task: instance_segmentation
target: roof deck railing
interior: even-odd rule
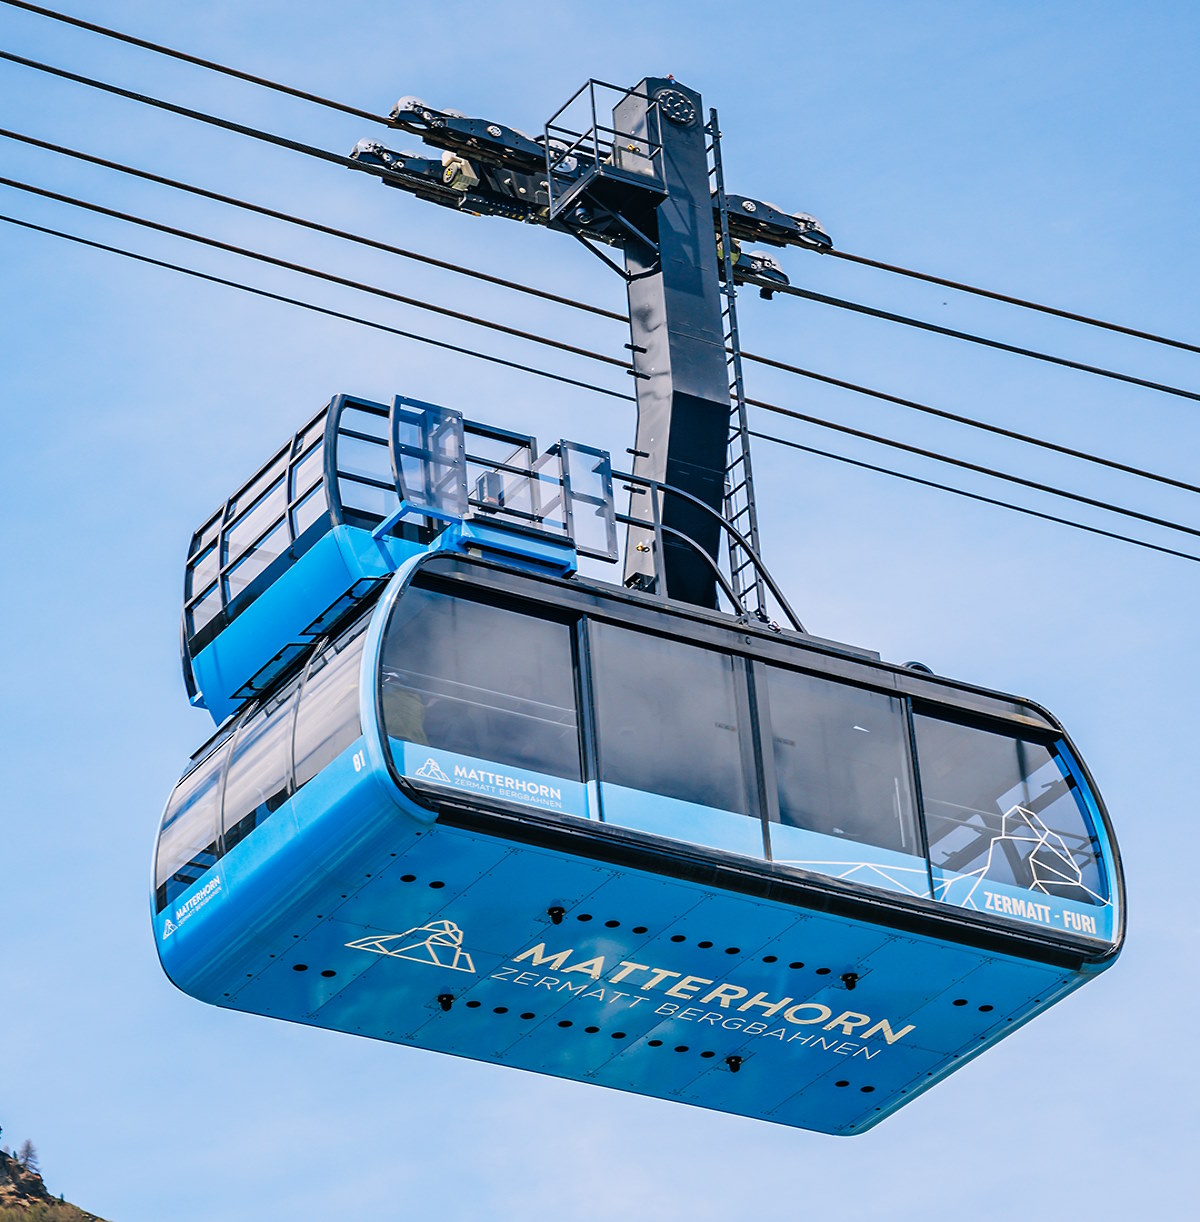
[[[716,511],[682,489],[627,472],[614,473],[607,452],[563,439],[540,452],[534,436],[464,419],[461,412],[401,396],[390,405],[339,395],[309,422],[194,533],[186,566],[182,623],[182,665],[189,694],[197,701],[202,688],[211,712],[262,693],[330,624],[376,591],[404,555],[428,545],[463,550],[569,577],[586,560],[586,577],[611,585],[611,566],[623,561],[617,527],[626,527],[625,547],[649,553],[649,568],[626,585],[664,602],[671,600],[664,560],[670,547],[687,547],[704,559],[735,616],[763,619],[738,596],[730,559],[752,564],[791,627],[804,631],[781,591],[744,535]],[[275,630],[272,608],[255,613],[256,626],[237,651],[239,679],[233,683],[228,642],[221,650],[222,661],[195,666],[199,655],[338,526],[357,530],[370,559],[329,570],[321,560],[294,597],[297,623]],[[663,505],[670,497],[686,506],[685,520],[716,519],[725,543],[718,559],[689,535],[689,522],[664,524]],[[614,478],[629,495],[629,512],[616,512]]]

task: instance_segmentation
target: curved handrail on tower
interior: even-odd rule
[[[716,520],[729,545],[734,545],[746,555],[796,631],[802,633],[806,631],[762,559],[745,535],[739,531],[723,516],[695,495],[673,485],[625,472],[613,471],[613,479],[622,481],[631,494],[646,491],[650,493],[652,514],[650,523],[629,514],[617,514],[617,521],[627,526],[652,529],[655,537],[655,555],[661,557],[663,537],[667,535],[678,538],[703,557],[713,570],[723,590],[738,614],[749,618],[750,614],[743,602],[735,593],[729,580],[721,571],[716,559],[686,533],[662,524],[660,496],[671,495],[679,498]],[[660,573],[657,580],[660,596],[665,600],[670,596],[665,587],[665,576]]]

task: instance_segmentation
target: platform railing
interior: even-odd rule
[[[638,97],[648,101],[647,118],[658,110],[658,102],[645,92],[590,78],[544,124],[549,212],[552,219],[564,205],[568,193],[573,197],[589,179],[607,171],[661,186],[665,183],[662,161],[663,144],[645,134],[615,128],[608,119],[601,120],[599,108],[611,102],[611,111],[627,98]],[[565,115],[571,122],[559,122]]]
[[[698,497],[678,487],[631,473],[613,471],[613,478],[632,496],[649,496],[650,520],[629,513],[616,515],[617,522],[643,532],[649,527],[653,541],[634,544],[641,551],[649,551],[654,570],[653,586],[648,591],[666,603],[670,598],[663,561],[665,543],[668,538],[681,542],[705,561],[736,614],[747,620],[760,618],[757,606],[751,607],[712,554],[688,534],[663,522],[663,504],[666,498],[673,497],[715,521],[722,532],[726,552],[739,552],[754,569],[757,577],[773,596],[781,612],[797,632],[806,631],[750,540],[722,515]]]

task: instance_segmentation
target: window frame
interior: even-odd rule
[[[919,760],[917,745],[916,717],[920,715],[1005,739],[1010,742],[1021,741],[1043,748],[1053,759],[1067,765],[1068,784],[1095,857],[1100,882],[1107,892],[1106,901],[1115,911],[1122,923],[1124,892],[1119,856],[1113,848],[1114,842],[1106,814],[1098,798],[1096,788],[1069,739],[1063,731],[1039,731],[1016,726],[998,719],[967,714],[937,706],[934,702],[909,698],[909,718],[913,740],[913,755],[918,771],[918,795],[926,858],[932,880],[934,865],[926,828],[926,810],[924,790],[920,787]],[[1007,924],[1020,924],[1019,920],[1001,915],[993,918]],[[1037,895],[1032,889],[1013,883],[1007,884]],[[948,907],[960,907],[947,901],[935,901]]]
[[[829,911],[870,912],[881,905],[893,911],[898,927],[1046,960],[1097,961],[1118,953],[1124,938],[1124,878],[1120,854],[1104,801],[1087,766],[1059,721],[1041,706],[1021,697],[882,660],[875,652],[824,639],[773,633],[755,623],[733,623],[721,613],[678,603],[669,607],[638,592],[597,586],[589,582],[514,571],[511,566],[484,557],[430,556],[419,568],[421,583],[448,593],[493,599],[528,614],[577,620],[577,691],[585,780],[591,793],[599,794],[592,657],[588,647],[590,625],[600,622],[712,649],[743,660],[752,686],[755,662],[800,671],[815,678],[900,698],[905,706],[919,843],[916,847],[931,873],[920,762],[915,743],[914,708],[964,722],[998,734],[1061,745],[1085,796],[1085,807],[1115,913],[1111,942],[1067,932],[1032,928],[1004,918],[919,897],[857,887],[805,871],[777,869],[760,859],[742,858],[745,867],[716,860],[720,852],[683,841],[668,841],[613,825],[598,830],[527,807],[509,808],[497,801],[420,791],[394,776],[409,798],[457,826],[490,829],[497,834],[550,845],[600,861],[620,861],[640,869],[692,877],[698,855],[720,874],[723,886],[759,896],[764,886],[794,888],[798,896],[816,888]],[[773,763],[762,747],[769,725],[761,717],[755,688],[751,686],[751,716],[764,824]],[[590,806],[591,822],[597,822],[595,806]]]
[[[575,705],[575,724],[579,766],[578,782],[588,795],[589,818],[592,804],[590,781],[594,780],[595,742],[591,706],[585,699],[580,677],[585,668],[581,660],[585,656],[587,647],[579,638],[583,614],[556,608],[546,615],[544,606],[529,599],[473,584],[464,590],[445,583],[435,574],[422,573],[419,569],[387,608],[386,616],[371,663],[372,702],[380,748],[390,776],[402,792],[430,810],[443,803],[458,804],[453,793],[416,783],[402,772],[390,747],[383,701],[382,665],[389,630],[400,603],[415,589],[519,614],[532,619],[560,624],[567,630],[573,671],[571,690]],[[503,811],[527,813],[536,809],[516,801],[510,803],[501,798],[472,795],[473,804]]]
[[[880,685],[837,678],[796,665],[788,666],[775,660],[753,657],[749,661],[755,687],[757,736],[756,747],[761,787],[764,791],[765,829],[770,846],[769,825],[782,822],[779,801],[779,786],[773,750],[774,720],[771,714],[767,670],[771,668],[803,675],[836,689],[849,688],[895,699],[900,704],[909,781],[913,800],[913,822],[918,851],[907,855],[923,860],[931,897],[933,891],[923,804],[921,795],[913,718],[912,698],[902,691]],[[786,866],[791,872],[810,874],[798,867]],[[774,861],[774,850],[771,846],[768,860]],[[870,886],[856,882],[854,886]]]
[[[598,821],[608,826],[634,832],[639,830],[622,824],[608,823],[604,816],[604,782],[601,772],[603,745],[594,703],[597,686],[592,669],[593,653],[591,646],[592,623],[600,622],[609,628],[692,648],[730,659],[734,701],[737,719],[738,753],[742,770],[746,811],[728,813],[758,821],[762,846],[761,857],[746,856],[747,861],[770,862],[766,811],[758,762],[761,738],[760,719],[755,699],[752,673],[754,659],[743,652],[720,647],[707,641],[695,641],[678,633],[660,632],[605,617],[594,617],[584,612],[579,615],[588,642],[587,663],[587,690],[590,702],[587,707],[595,748],[593,770],[584,780],[595,785]],[[681,837],[679,842],[695,848],[719,852],[732,851],[716,849]],[[659,835],[651,832],[639,832],[644,835]]]
[[[365,650],[370,621],[378,604],[373,604],[357,618],[322,636],[305,655],[303,665],[287,672],[286,677],[257,699],[246,703],[194,757],[171,791],[163,817],[181,786],[216,754],[223,753],[217,780],[216,811],[216,854],[209,870],[217,868],[231,848],[226,845],[225,807],[229,775],[237,745],[247,724],[269,702],[285,702],[275,712],[288,720],[283,734],[286,745],[286,798],[271,815],[275,814],[303,788],[311,777],[298,787],[296,781],[296,730],[305,687],[316,659],[327,656],[328,649],[348,638],[347,646],[362,637],[361,650]],[[154,851],[153,903],[156,914],[165,911],[171,901],[159,902],[159,855],[165,823],[160,819]],[[366,732],[361,710],[361,652],[354,671],[360,736]],[[237,845],[248,839],[252,832],[238,840]]]

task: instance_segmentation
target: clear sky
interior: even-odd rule
[[[631,409],[0,224],[3,552],[0,826],[0,1117],[6,1143],[34,1139],[52,1189],[111,1219],[559,1219],[793,1216],[855,1220],[1184,1217],[1194,1206],[1197,1065],[1193,858],[1197,856],[1197,613],[1200,567],[761,443],[755,451],[767,556],[810,630],[1044,702],[1067,724],[1104,792],[1126,858],[1129,944],[1116,968],[864,1137],[841,1140],[208,1008],[174,990],[158,968],[148,918],[148,865],[162,802],[210,723],[187,704],[177,666],[177,629],[184,554],[191,530],[331,393],[412,394],[551,439],[564,435],[622,452],[633,441]],[[533,130],[589,75],[625,83],[670,71],[721,110],[729,189],[818,215],[841,248],[1197,340],[1196,221],[1200,12],[1190,3],[550,4],[230,1],[176,7],[132,0],[70,0],[70,11],[377,111],[405,93]],[[501,221],[459,217],[340,170],[0,63],[2,124],[610,306],[622,305],[621,282],[567,238]],[[790,298],[766,302],[741,296],[746,348],[1197,481],[1198,404],[961,345]],[[621,327],[486,291],[460,279],[239,214],[0,139],[1,172],[621,354]],[[370,126],[0,7],[0,46],[345,152]],[[796,283],[1200,390],[1200,359],[792,251],[782,257]],[[1193,500],[792,378],[751,370],[750,393],[1200,526]],[[579,364],[1,188],[0,210],[589,378]],[[766,416],[758,427],[940,480],[948,472]],[[1064,506],[960,474],[960,485],[1061,513]]]

